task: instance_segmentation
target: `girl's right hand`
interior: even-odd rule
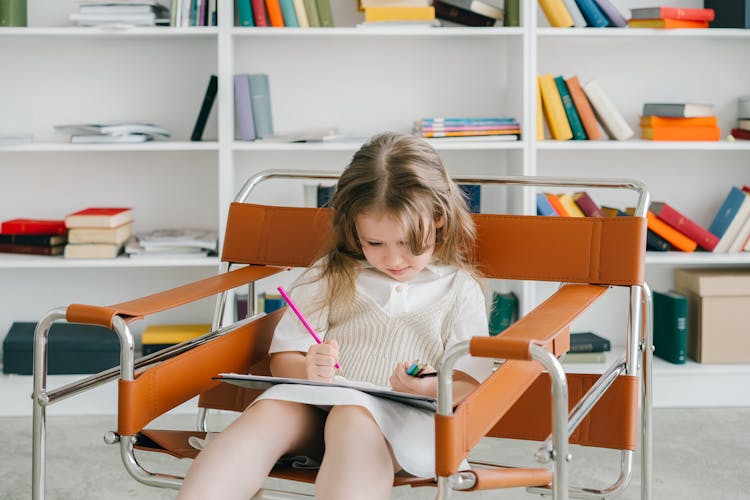
[[[339,348],[338,344],[334,339],[320,344],[316,344],[310,347],[305,357],[305,366],[307,379],[316,381],[331,382],[336,371],[335,364],[337,363],[339,354]]]

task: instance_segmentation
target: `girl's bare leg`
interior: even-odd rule
[[[325,425],[325,452],[316,482],[316,498],[323,500],[376,500],[389,499],[394,477],[394,470],[400,469],[392,455],[390,448],[381,431],[368,411],[358,406],[334,406],[328,416]]]
[[[322,437],[325,414],[316,408],[300,403],[272,400],[261,400],[243,413],[237,420],[211,440],[192,464],[177,498],[182,500],[193,499],[228,499],[248,500],[259,490],[278,458],[287,453],[297,453],[319,458],[323,445]]]

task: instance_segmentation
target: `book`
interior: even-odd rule
[[[280,7],[282,12],[283,22],[286,27],[299,27],[295,8],[294,4],[294,0],[279,0]]]
[[[592,332],[588,331],[586,332],[580,332],[570,333],[570,344],[569,353],[595,352],[605,352],[611,350],[611,343],[609,339],[600,336]]]
[[[303,379],[287,378],[247,374],[222,373],[213,379],[242,387],[258,389],[266,389],[277,384],[293,384],[323,387],[334,387],[358,390],[374,396],[391,400],[430,411],[436,411],[437,405],[436,399],[432,397],[394,391],[388,387],[380,386],[358,382],[349,381],[342,377],[336,375],[332,382],[322,382]]]
[[[88,259],[111,258],[115,258],[123,252],[123,245],[99,243],[89,243],[73,244],[67,243],[64,249],[64,258],[69,259]]]
[[[114,135],[92,134],[88,135],[78,134],[70,135],[70,142],[73,144],[124,144],[143,143],[152,139],[152,137],[140,134],[120,135]]]
[[[674,364],[685,364],[687,356],[687,325],[688,301],[685,295],[670,290],[665,292],[653,291],[653,332],[654,354],[659,357]]]
[[[545,194],[541,192],[536,194],[536,207],[537,215],[542,216],[557,216],[559,215],[555,209],[550,203]]]
[[[587,137],[581,121],[579,117],[566,83],[562,76],[556,76],[554,81],[560,96],[566,116],[572,132],[572,139],[577,140],[586,140]]]
[[[105,243],[121,245],[125,243],[132,233],[132,223],[127,223],[120,226],[114,227],[81,227],[73,228],[68,231],[68,243]]]
[[[211,331],[211,324],[161,324],[159,325],[148,325],[144,330],[141,336],[142,354],[144,356],[174,345],[194,339]]]
[[[750,119],[744,118],[738,118],[737,123],[737,129],[743,130],[746,131],[750,131]]]
[[[515,127],[511,129],[499,129],[479,130],[471,129],[467,130],[445,131],[437,131],[433,132],[423,131],[421,135],[426,138],[450,137],[473,136],[517,135],[521,130]]]
[[[709,23],[711,28],[737,28],[746,29],[750,28],[750,0],[703,0],[704,8],[712,8],[715,12],[715,19]]]
[[[399,20],[406,21],[433,20],[436,16],[435,8],[432,6],[427,6],[423,7],[370,7],[365,9],[365,13],[364,22],[393,21]]]
[[[0,242],[0,253],[28,254],[39,255],[47,255],[51,256],[63,253],[65,244],[53,245],[35,245],[12,243],[6,243]]]
[[[750,195],[733,185],[708,228],[710,232],[719,237],[719,241],[714,249],[714,253],[726,253],[737,236],[746,219],[750,216]]]
[[[308,142],[320,142],[335,139],[338,135],[338,129],[334,127],[319,127],[308,129],[275,134],[266,136],[258,140],[258,142],[265,143],[285,143]]]
[[[508,27],[516,27],[520,26],[520,0],[504,0],[504,19],[503,26]]]
[[[535,89],[536,99],[536,117],[535,115],[536,123],[536,139],[539,141],[545,140],[544,124],[543,111],[543,107],[541,93],[541,83],[537,77]]]
[[[709,23],[706,21],[694,21],[671,19],[630,19],[627,23],[630,28],[650,28],[673,29],[687,28],[690,29],[700,29],[709,27]]]
[[[251,2],[250,0],[236,0],[237,10],[237,26],[246,27],[251,27],[255,26]]]
[[[666,202],[655,201],[650,204],[649,208],[658,218],[677,230],[681,232],[697,243],[700,247],[708,251],[713,251],[719,241],[718,237],[674,208]]]
[[[266,13],[267,13],[269,22],[272,27],[284,27],[284,23],[280,5],[279,0],[264,0],[266,7]]]
[[[697,243],[679,231],[673,228],[658,218],[657,218],[655,214],[649,210],[647,213],[647,227],[654,232],[666,240],[675,248],[685,252],[693,252],[697,247]]]
[[[606,354],[603,352],[569,352],[560,357],[560,363],[602,363],[606,362]]]
[[[67,231],[64,220],[31,219],[29,218],[16,218],[0,223],[0,233],[6,235],[64,235]]]
[[[567,140],[572,138],[573,134],[567,118],[562,100],[554,80],[554,77],[550,74],[538,75],[539,84],[542,100],[543,110],[552,138],[556,140]]]
[[[673,246],[669,242],[654,232],[650,228],[647,230],[646,245],[647,250],[660,251],[662,252],[671,250]]]
[[[676,19],[698,21],[712,21],[715,17],[715,13],[713,9],[707,8],[697,8],[675,7],[660,6],[658,7],[652,7],[630,8],[631,19]]]
[[[518,319],[518,299],[515,293],[511,291],[503,293],[494,292],[493,297],[492,308],[489,320],[489,327],[490,335],[494,336],[497,335],[506,329]]]
[[[731,131],[731,136],[736,139],[746,140],[750,140],[750,130],[746,130],[738,128],[732,128]]]
[[[468,208],[471,213],[481,213],[481,184],[458,184],[459,187],[464,195],[465,200],[466,199]]]
[[[117,227],[132,221],[132,209],[128,207],[91,207],[71,213],[65,217],[65,224],[67,228],[91,227],[104,228],[110,228]]]
[[[202,249],[216,251],[218,248],[218,234],[216,230],[197,228],[165,228],[142,232],[138,232],[136,236],[140,245],[147,250],[154,250],[162,248],[189,248]]]
[[[602,212],[600,208],[589,194],[584,191],[576,192],[571,197],[586,217],[605,217],[604,213]]]
[[[0,243],[7,244],[11,244],[37,246],[53,246],[65,244],[67,241],[67,236],[56,234],[4,234],[0,233]]]
[[[201,141],[207,121],[209,117],[218,89],[218,79],[216,75],[211,75],[194,127],[191,134],[191,141]]]
[[[480,14],[473,11],[463,9],[439,0],[433,0],[433,6],[436,18],[467,26],[480,27],[488,27],[495,26],[497,19]]]
[[[573,20],[565,6],[562,0],[538,0],[539,5],[551,27],[570,27],[574,26]]]
[[[544,193],[548,200],[559,216],[568,217],[570,215],[565,207],[561,202],[557,194],[551,193]]]
[[[499,20],[503,20],[504,14],[503,10],[480,0],[442,0],[443,2],[452,6],[477,13],[481,15]]]
[[[718,127],[718,120],[716,116],[690,117],[669,117],[649,115],[640,117],[640,126],[643,127],[655,128],[666,127],[670,128],[683,127]]]
[[[167,138],[171,138],[171,132],[158,125],[152,123],[138,122],[121,122],[117,123],[93,123],[71,124],[55,125],[54,130],[74,134],[106,135],[113,136],[121,136],[138,135]]]
[[[727,253],[736,253],[744,251],[744,250],[747,245],[749,239],[750,241],[750,215],[744,222],[734,239],[727,250]]]
[[[475,135],[442,137],[424,138],[428,143],[435,145],[442,144],[447,144],[463,142],[503,142],[519,140],[519,134],[505,134],[503,135],[487,135],[479,136]]]
[[[274,134],[270,92],[269,78],[267,74],[260,73],[258,74],[250,74],[249,77],[251,101],[251,105],[255,127],[255,134],[257,138],[262,138]]]
[[[627,21],[620,11],[617,8],[610,0],[593,0],[597,5],[609,22],[609,25],[617,27],[624,27],[627,25]]]
[[[251,2],[255,25],[258,27],[265,27],[269,26],[269,21],[267,15],[266,8],[264,0],[250,0]]]
[[[680,102],[666,103],[645,102],[643,106],[642,115],[645,116],[678,117],[705,117],[713,115],[713,104]]]
[[[0,3],[0,27],[23,27],[27,26],[27,5],[26,0],[5,0]]]
[[[328,207],[330,201],[334,193],[336,188],[335,184],[331,185],[327,185],[319,184],[317,187],[317,207],[319,208]]]
[[[249,74],[235,74],[233,78],[234,86],[234,98],[236,119],[240,133],[240,138],[245,141],[252,141],[256,139],[255,125],[253,115],[250,86],[250,79]]]
[[[577,5],[574,0],[562,0],[567,10],[573,20],[574,27],[579,28],[586,27],[586,21]]]
[[[632,137],[635,134],[622,115],[608,96],[601,85],[596,79],[592,79],[583,86],[584,91],[590,102],[594,110],[595,114],[598,118],[608,136],[612,139],[624,141]]]
[[[605,27],[609,25],[609,21],[607,18],[598,6],[593,0],[575,0],[576,5],[577,4],[589,27]]]
[[[641,138],[646,140],[677,141],[717,141],[721,140],[721,131],[719,127],[642,127],[641,130]]]
[[[318,13],[318,16],[320,27],[334,27],[334,22],[332,8],[331,4],[331,0],[316,0],[316,5]]]
[[[593,110],[588,99],[585,94],[577,76],[573,76],[565,80],[579,118],[583,126],[586,136],[588,140],[596,140],[602,137],[602,133]]]
[[[320,27],[320,23],[317,9],[317,5],[315,0],[303,0],[304,5],[307,19],[310,27]]]
[[[575,202],[572,197],[569,193],[562,193],[557,195],[558,199],[567,212],[568,216],[575,217],[584,217],[584,214]]]
[[[293,0],[294,9],[298,25],[300,28],[304,28],[309,27],[308,17],[307,16],[303,0]]]

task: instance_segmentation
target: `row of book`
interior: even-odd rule
[[[490,140],[519,140],[521,131],[519,124],[515,118],[509,117],[429,117],[416,120],[413,129],[414,133],[424,138],[482,138]]]
[[[622,28],[626,27],[637,28],[709,28],[709,21],[714,21],[716,17],[714,8],[707,7],[699,8],[648,6],[631,8],[629,20],[625,16],[611,0],[539,0],[539,4],[549,24],[554,27],[589,27],[600,28],[609,27]],[[726,27],[717,23],[711,27]]]
[[[246,27],[275,27],[279,28],[288,27],[334,27],[333,13],[330,0],[237,0],[237,26]]]
[[[218,26],[218,0],[171,0],[170,14],[170,25],[174,27]]]
[[[718,124],[717,116],[713,115],[713,105],[702,103],[654,103],[648,102],[643,105],[642,117],[640,117],[641,137],[647,140],[692,141],[719,141],[721,137],[721,131]]]

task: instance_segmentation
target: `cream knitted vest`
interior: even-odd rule
[[[388,314],[370,297],[357,293],[352,303],[335,324],[330,326],[324,340],[337,340],[340,350],[339,361],[343,371],[342,375],[350,380],[367,382],[386,386],[390,385],[389,379],[397,363],[417,361],[427,363],[436,368],[441,358],[461,301],[460,293],[466,280],[473,279],[467,272],[458,271],[449,292],[434,303],[420,310],[396,315]]]

